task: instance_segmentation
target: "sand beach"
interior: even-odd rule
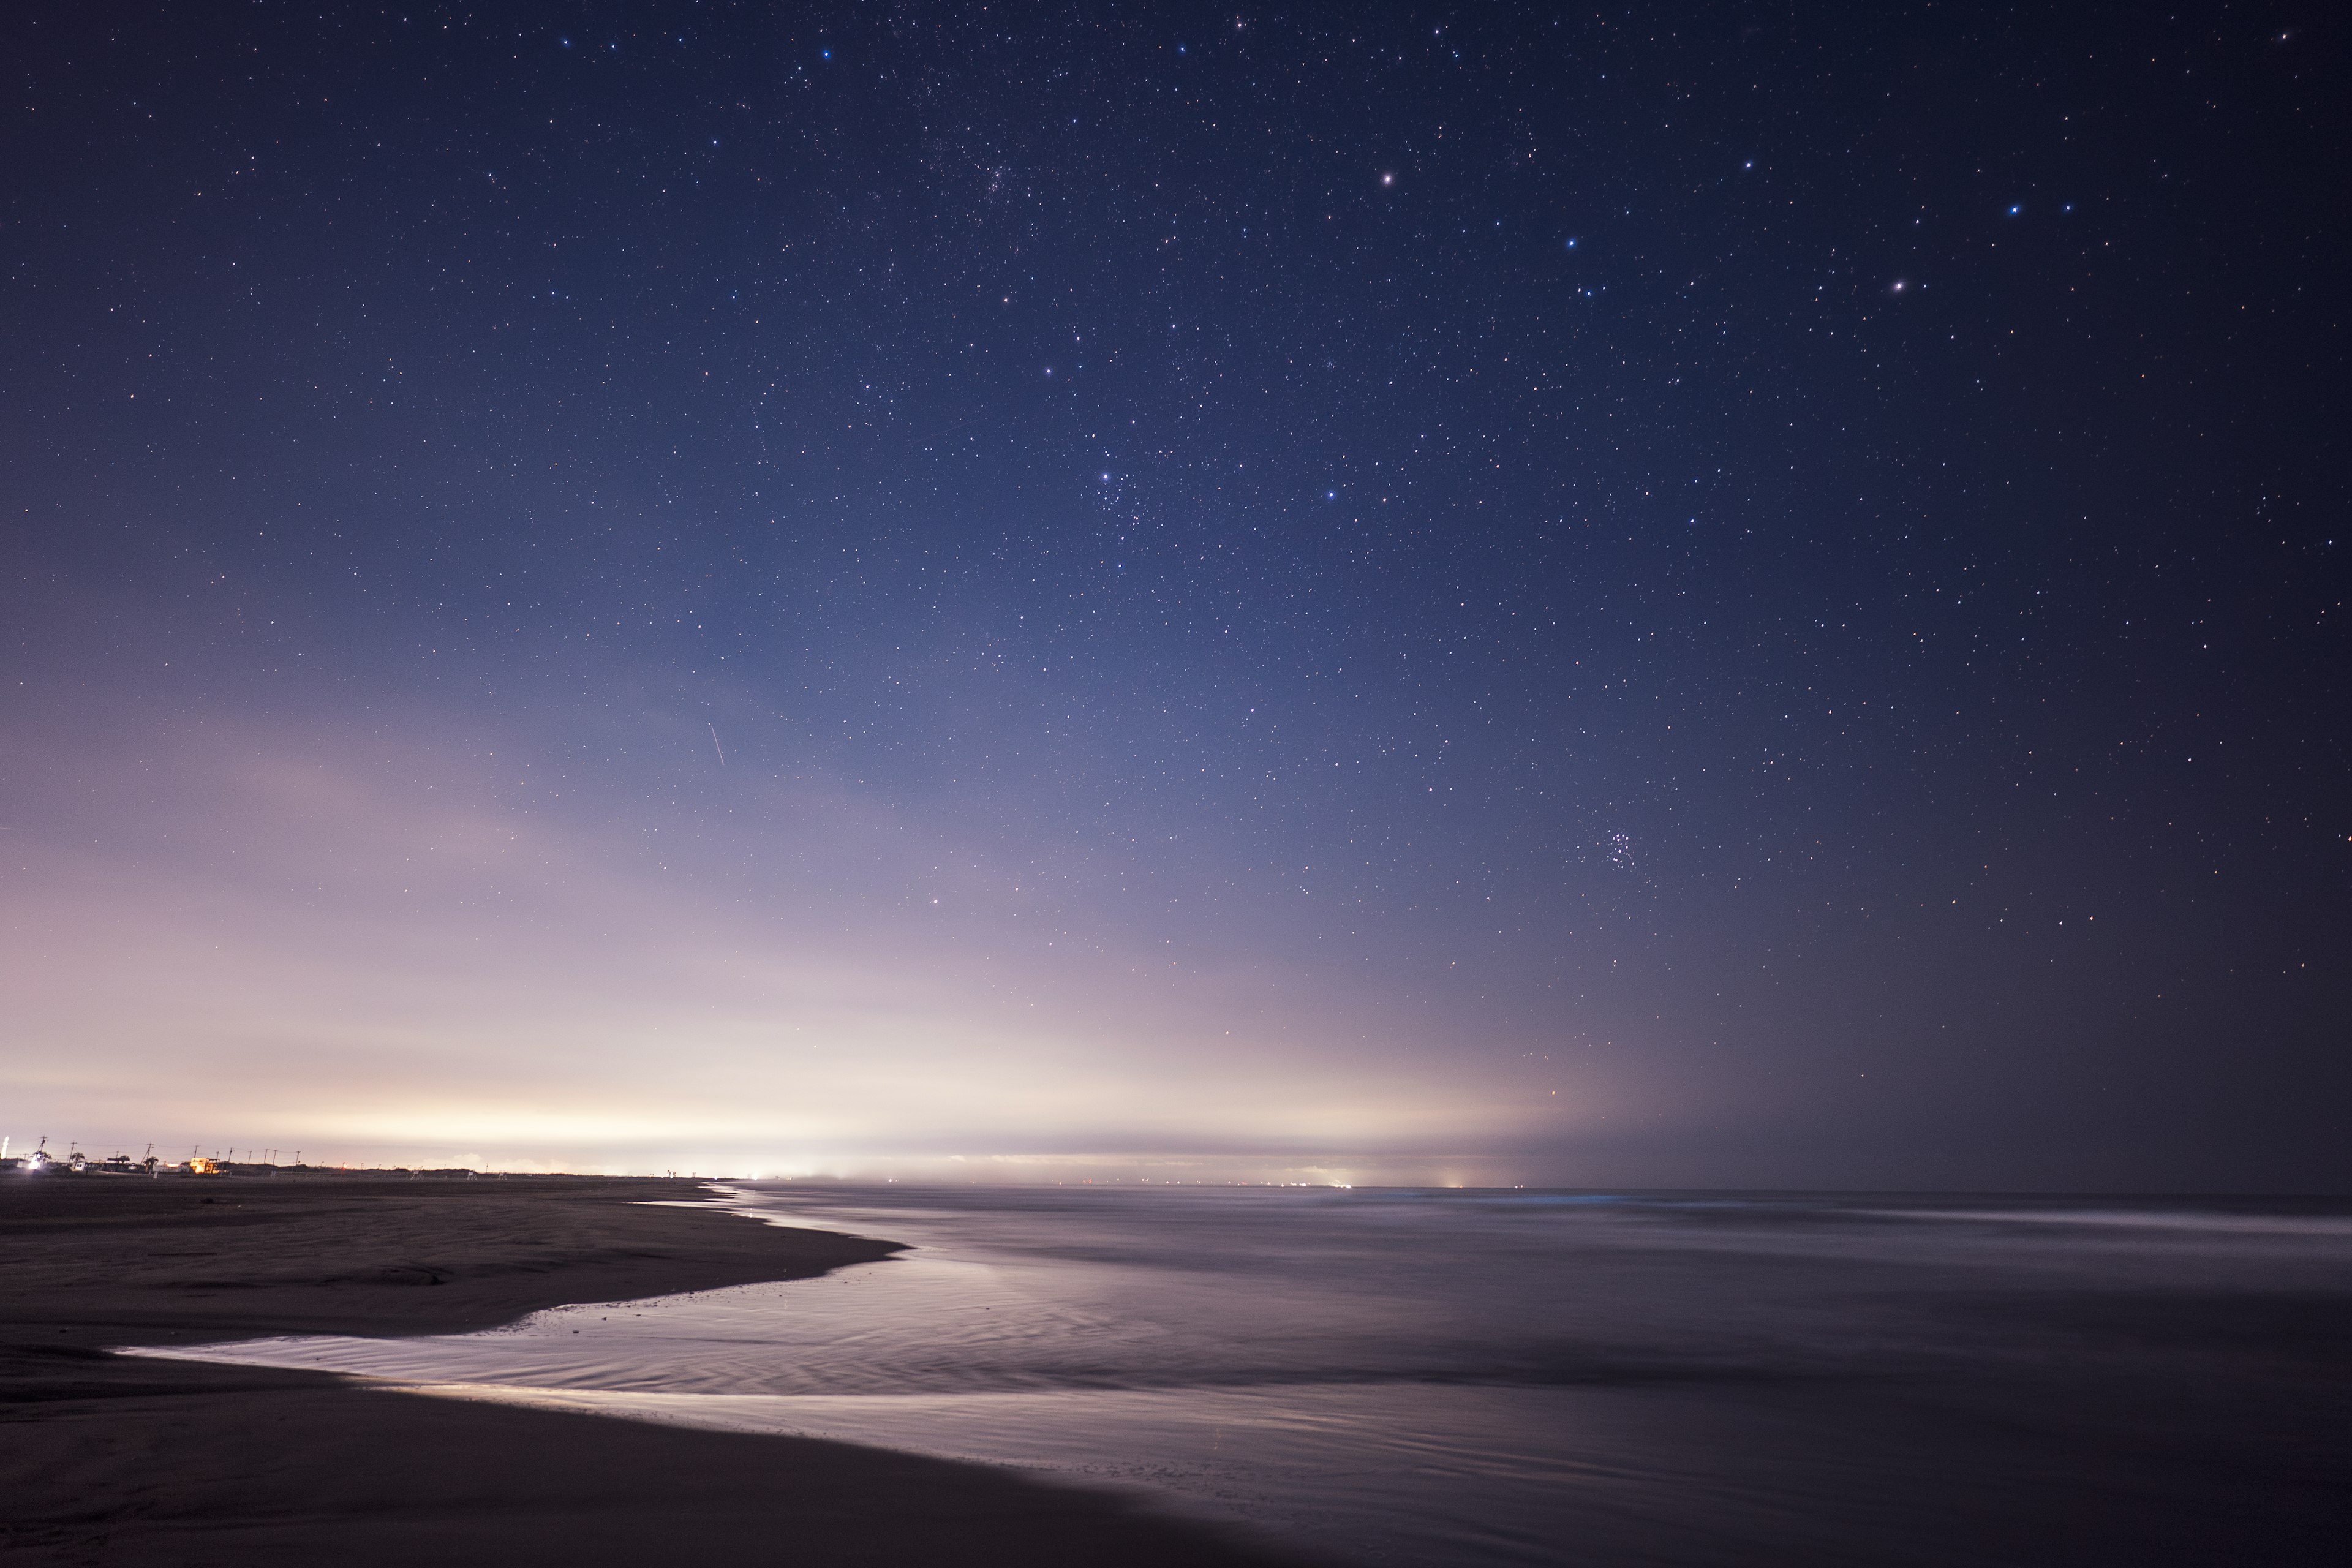
[[[633,1299],[807,1277],[889,1257],[891,1242],[770,1226],[716,1210],[652,1205],[703,1195],[698,1183],[594,1178],[421,1179],[320,1175],[214,1179],[47,1175],[0,1183],[0,1560],[11,1563],[723,1563],[1250,1564],[1277,1561],[1261,1549],[1107,1494],[1047,1487],[1005,1472],[814,1440],[718,1433],[411,1395],[329,1375],[114,1355],[116,1346],[172,1347],[292,1332],[403,1336],[488,1329],[556,1304]]]

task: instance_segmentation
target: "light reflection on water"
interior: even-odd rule
[[[912,1242],[911,1253],[823,1279],[550,1311],[494,1333],[400,1341],[287,1340],[224,1347],[208,1354],[403,1379],[442,1392],[740,1428],[824,1436],[1136,1486],[1363,1561],[1449,1563],[2053,1562],[2127,1550],[2140,1561],[2204,1561],[2208,1548],[2283,1563],[2342,1523],[2352,1294],[2352,1206],[2237,1204],[1265,1190],[826,1189],[776,1184],[732,1187],[729,1205],[778,1220]]]

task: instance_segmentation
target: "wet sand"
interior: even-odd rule
[[[655,1562],[1023,1564],[1276,1564],[1272,1552],[1114,1496],[1042,1486],[1010,1473],[808,1439],[730,1435],[412,1395],[320,1375],[113,1355],[113,1346],[176,1346],[280,1333],[396,1335],[481,1331],[556,1304],[638,1298],[798,1278],[888,1257],[891,1243],[771,1226],[723,1213],[645,1205],[701,1195],[695,1183],[557,1178],[472,1181],[300,1176],[162,1179],[6,1175],[0,1190],[0,1563],[124,1564],[482,1563],[575,1565]]]

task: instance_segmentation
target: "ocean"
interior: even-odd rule
[[[1345,1562],[1390,1564],[2292,1563],[2341,1561],[2352,1500],[2352,1203],[2289,1201],[1104,1186],[842,1187],[747,1182],[727,1185],[726,1205],[782,1223],[902,1240],[908,1253],[820,1279],[555,1310],[492,1333],[402,1340],[279,1339],[207,1349],[205,1358],[335,1369],[449,1394],[878,1445],[1125,1489]]]

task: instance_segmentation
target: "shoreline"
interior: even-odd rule
[[[0,1562],[14,1563],[630,1563],[686,1551],[761,1563],[825,1552],[860,1563],[1272,1564],[1297,1559],[1118,1496],[1053,1486],[989,1468],[809,1438],[733,1434],[402,1393],[329,1374],[110,1353],[290,1334],[403,1336],[487,1331],[556,1305],[643,1298],[813,1277],[903,1251],[898,1243],[776,1226],[688,1200],[714,1191],[709,1182],[655,1178],[527,1177],[477,1181],[358,1177],[147,1179],[43,1174],[0,1182]]]

